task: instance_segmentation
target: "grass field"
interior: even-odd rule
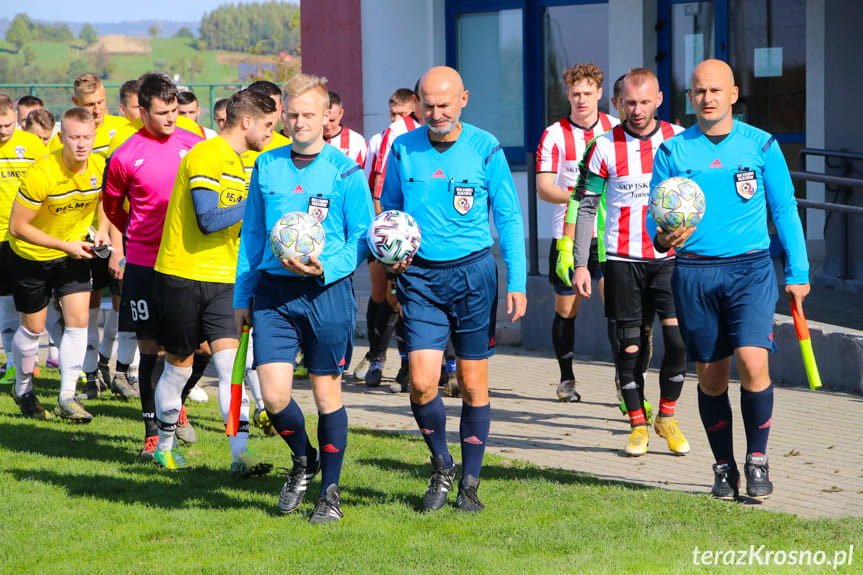
[[[479,515],[466,515],[453,508],[454,493],[447,508],[431,515],[418,512],[430,471],[426,446],[419,438],[352,427],[341,484],[345,517],[340,523],[313,527],[305,519],[319,490],[319,480],[313,481],[305,502],[296,513],[283,517],[275,507],[283,479],[276,475],[240,481],[228,474],[229,453],[215,399],[188,407],[200,440],[185,451],[194,470],[171,474],[137,460],[142,434],[138,401],[96,400],[87,405],[96,418],[89,426],[21,419],[6,388],[0,396],[0,570],[4,573],[429,573],[634,573],[801,572],[800,566],[757,565],[744,567],[694,565],[693,550],[744,551],[764,545],[767,550],[825,552],[825,562],[863,540],[863,519],[811,520],[715,501],[707,497],[600,480],[588,475],[537,467],[515,460],[487,455],[479,493],[487,509]],[[265,438],[255,429],[250,446],[279,466],[290,466],[287,448],[279,438]],[[56,399],[57,370],[48,370],[37,383],[37,392],[47,406]],[[850,565],[840,566],[838,572],[859,573],[863,558],[854,556]],[[834,567],[812,565],[803,572],[829,572]],[[298,383],[298,394],[309,394],[307,381]],[[317,420],[309,414],[307,424],[313,430]]]

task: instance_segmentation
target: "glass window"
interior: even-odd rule
[[[608,36],[608,5],[604,3],[548,7],[544,9],[543,17],[544,109],[544,125],[547,126],[570,113],[570,108],[563,79],[563,72],[574,65],[582,63],[593,63],[599,65],[605,74],[603,85],[603,97],[599,105],[601,111],[608,112],[613,83],[616,78],[609,78],[608,63],[609,59]]]
[[[670,118],[672,122],[687,127],[693,125],[696,119],[687,94],[690,84],[690,76],[695,66],[704,60],[714,58],[715,50],[714,25],[714,7],[712,2],[688,2],[671,5],[671,87]],[[662,90],[669,90],[665,86]]]
[[[504,147],[524,147],[524,96],[522,11],[517,9],[488,12],[458,14],[457,20],[457,50],[458,68],[469,91],[469,101],[462,119],[494,134]]]
[[[805,104],[806,0],[730,0],[729,5],[729,62],[735,73],[735,79],[739,89],[739,107],[745,121],[771,133],[805,133],[806,108]]]

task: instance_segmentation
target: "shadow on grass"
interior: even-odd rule
[[[138,466],[125,466],[120,470],[137,472],[141,478],[118,477],[88,473],[61,473],[40,469],[18,469],[5,472],[19,481],[37,481],[55,486],[65,491],[69,497],[98,498],[111,502],[129,504],[141,504],[162,509],[197,508],[240,509],[257,508],[272,515],[280,515],[272,502],[258,501],[247,497],[235,498],[225,492],[225,486],[246,490],[252,485],[245,479],[240,488],[240,481],[229,477],[226,470],[216,470],[206,467],[197,467],[185,472],[167,472],[156,467],[142,464]],[[271,486],[268,481],[256,482],[256,490],[269,493],[278,493],[278,487]]]
[[[118,444],[129,439],[127,436],[96,433],[82,426],[62,421],[53,422],[49,424],[14,424],[0,423],[0,447],[15,452],[33,452],[50,457],[86,459],[101,461],[128,462],[131,457],[128,449]]]

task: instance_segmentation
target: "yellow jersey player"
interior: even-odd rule
[[[105,160],[96,155],[91,155],[96,130],[93,115],[84,108],[71,108],[61,118],[63,148],[37,161],[27,172],[14,201],[9,222],[10,248],[9,261],[15,306],[21,314],[21,325],[14,336],[13,351],[17,367],[15,396],[25,417],[46,419],[51,416],[34,395],[32,381],[41,334],[44,329],[50,296],[55,292],[61,303],[65,324],[60,351],[61,387],[55,414],[75,422],[88,423],[92,418],[75,397],[76,382],[83,363],[87,342],[88,305],[92,283],[90,259],[108,256],[107,218],[101,217],[102,229],[95,233],[93,242],[84,241],[96,212],[101,210],[99,199]]]
[[[156,387],[155,404],[159,439],[155,454],[156,462],[168,469],[182,469],[189,465],[172,445],[181,407],[181,392],[192,371],[193,355],[202,339],[209,344],[219,379],[219,401],[223,418],[227,420],[230,398],[231,376],[238,343],[232,302],[239,245],[239,235],[247,191],[241,154],[250,148],[261,150],[278,120],[276,105],[270,97],[244,90],[233,95],[228,103],[226,127],[220,136],[197,144],[184,158],[179,168],[167,210],[161,243],[155,265],[153,297],[158,343],[166,350],[166,365]],[[244,400],[238,435],[230,438],[232,458],[231,471],[240,476],[267,474],[273,466],[248,451],[248,402]]]
[[[12,286],[7,262],[9,249],[7,236],[9,216],[13,202],[26,172],[35,162],[45,155],[45,147],[38,138],[32,134],[16,129],[16,117],[14,101],[7,94],[0,94],[0,333],[6,357],[6,363],[0,383],[11,384],[15,382],[15,370],[12,358],[12,340],[19,324],[19,320],[11,294]]]

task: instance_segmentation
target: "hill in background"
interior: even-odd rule
[[[92,24],[100,36],[113,35],[136,36],[150,36],[148,29],[155,23],[161,27],[160,37],[173,37],[181,28],[186,27],[197,35],[201,26],[201,21],[190,21],[142,20],[140,21],[130,21],[99,23]],[[76,38],[86,22],[66,22]],[[0,37],[4,37],[11,21],[9,18],[0,18]],[[52,25],[56,22],[39,20],[33,20],[38,23]]]

